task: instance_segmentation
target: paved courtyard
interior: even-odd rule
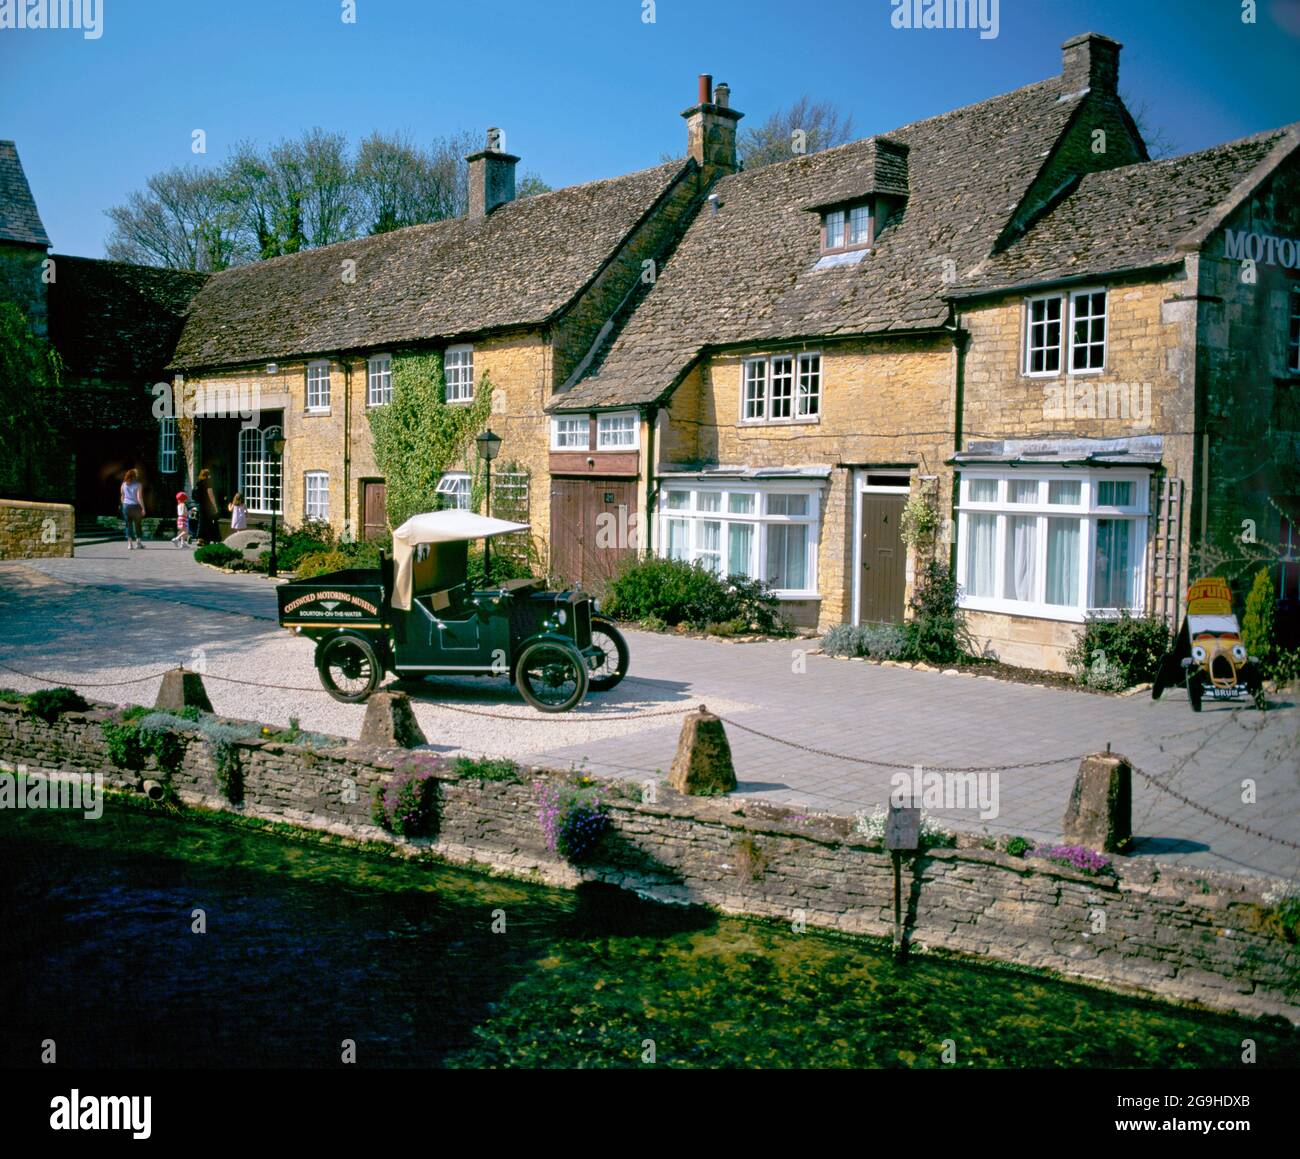
[[[1211,703],[1196,717],[1179,691],[1154,704],[1148,696],[1112,697],[1012,684],[989,678],[890,668],[808,654],[808,641],[731,645],[630,631],[632,675],[613,693],[593,696],[573,714],[535,714],[504,681],[439,680],[411,686],[418,718],[432,745],[441,751],[510,756],[526,764],[583,765],[594,773],[646,781],[670,766],[684,712],[701,703],[726,718],[742,795],[847,814],[886,802],[895,767],[995,767],[998,814],[985,820],[973,811],[931,810],[954,827],[1056,838],[1080,755],[1111,747],[1194,805],[1159,790],[1143,775],[1134,778],[1134,823],[1139,853],[1203,866],[1264,872],[1294,880],[1300,871],[1295,850],[1216,819],[1205,810],[1288,842],[1300,839],[1300,709],[1287,695],[1266,715],[1247,705]],[[181,663],[205,671],[215,710],[283,725],[296,715],[304,728],[357,736],[365,709],[336,703],[320,689],[312,662],[312,645],[277,628],[273,585],[261,577],[226,575],[195,564],[190,553],[164,544],[132,553],[116,542],[82,542],[74,559],[0,564],[0,664],[79,686],[92,698],[122,703],[151,703],[159,680],[138,678]],[[43,685],[0,668],[0,685],[29,690]],[[1242,780],[1256,782],[1256,803],[1242,804]]]

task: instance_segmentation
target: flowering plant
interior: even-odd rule
[[[389,831],[404,837],[428,835],[437,828],[438,780],[435,774],[443,765],[442,759],[423,754],[418,754],[403,763],[393,778],[385,785],[376,785],[371,816],[377,824]]]
[[[1056,864],[1075,869],[1086,874],[1094,875],[1114,873],[1110,858],[1086,847],[1075,845],[1044,845],[1028,850],[1024,856],[1046,859]]]
[[[557,852],[568,861],[578,863],[589,857],[610,827],[608,805],[604,797],[605,788],[589,777],[580,777],[576,785],[563,786],[541,781],[534,781],[533,791],[538,810],[538,819],[548,848]]]

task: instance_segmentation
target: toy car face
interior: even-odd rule
[[[1191,636],[1191,667],[1202,669],[1209,680],[1216,688],[1235,688],[1240,681],[1239,670],[1247,661],[1247,654],[1239,633],[1235,631],[1201,631]]]

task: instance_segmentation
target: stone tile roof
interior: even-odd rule
[[[1235,189],[1265,163],[1276,148],[1296,127],[1272,130],[1195,153],[1087,174],[1006,248],[983,261],[972,274],[952,289],[956,297],[1034,283],[1148,268],[1182,260],[1184,241],[1225,207]]]
[[[907,146],[886,136],[867,139],[870,145],[857,165],[837,181],[818,191],[806,208],[814,210],[839,204],[877,193],[906,197],[909,191],[908,183]]]
[[[13,140],[0,140],[0,240],[44,246],[50,246],[50,241],[41,220]]]
[[[706,346],[816,336],[935,328],[948,321],[944,261],[954,261],[959,277],[982,261],[1044,164],[1046,156],[1087,94],[1066,92],[1059,76],[887,133],[890,140],[906,146],[908,199],[904,212],[883,230],[873,251],[860,262],[815,270],[820,254],[820,221],[807,207],[824,200],[825,192],[850,187],[877,158],[877,137],[723,178],[715,187],[721,206],[698,214],[653,287],[585,379],[554,400],[552,408],[608,407],[655,401],[672,388]]]
[[[210,275],[54,254],[56,279],[48,288],[50,338],[64,360],[68,377],[141,382],[160,376],[168,362],[190,302]]]
[[[403,229],[231,269],[214,275],[198,295],[177,344],[172,366],[186,369],[255,362],[436,339],[450,339],[505,328],[540,324],[564,309],[615,252],[625,237],[694,163],[677,161],[635,173],[506,203],[484,218],[461,218]],[[342,280],[343,262],[356,261],[354,283]]]

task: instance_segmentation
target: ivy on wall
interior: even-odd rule
[[[477,462],[471,440],[484,428],[491,410],[492,385],[485,373],[476,384],[472,404],[446,404],[444,367],[441,353],[395,354],[392,359],[392,402],[369,413],[376,459],[386,481],[387,515],[394,528],[413,515],[438,508],[437,481],[446,471],[466,463],[477,474]]]

